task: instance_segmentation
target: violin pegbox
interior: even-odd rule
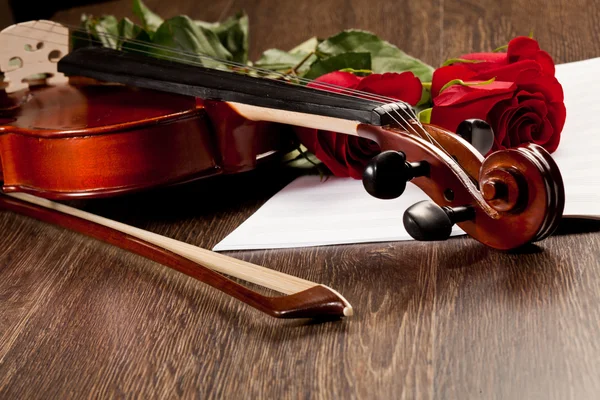
[[[67,27],[51,21],[42,20],[19,23],[8,27],[0,32],[0,69],[4,74],[5,88],[6,94],[29,88],[28,79],[34,75],[47,74],[46,84],[53,85],[68,83],[68,78],[57,70],[57,61],[69,51],[69,31]]]
[[[560,171],[555,161],[543,147],[532,143],[526,143],[514,148],[495,151],[485,157],[470,143],[462,137],[430,125],[423,125],[424,135],[402,130],[393,130],[361,123],[357,129],[359,136],[373,140],[379,144],[382,152],[368,163],[363,176],[363,184],[368,192],[377,198],[390,199],[401,195],[408,181],[419,187],[431,199],[416,203],[404,211],[403,220],[405,229],[414,239],[424,241],[437,241],[449,239],[453,226],[457,225],[471,237],[490,247],[501,250],[510,250],[545,239],[555,231],[562,217],[565,201],[564,185]],[[476,121],[469,121],[471,131],[483,129],[484,133],[490,130]],[[490,141],[480,148],[485,151]]]

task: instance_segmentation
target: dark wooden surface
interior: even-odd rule
[[[557,235],[515,254],[490,250],[469,239],[456,238],[444,243],[383,243],[269,251],[231,252],[233,256],[335,287],[355,306],[356,315],[348,320],[318,324],[273,319],[206,286],[149,261],[89,238],[3,211],[0,222],[0,398],[317,398],[596,399],[600,389],[600,224],[592,221],[565,221]],[[558,63],[600,56],[600,4],[594,1],[552,0],[476,1],[424,0],[420,2],[380,1],[228,1],[196,2],[147,0],[147,4],[165,17],[183,13],[199,19],[216,20],[243,8],[250,14],[252,59],[268,47],[290,48],[310,35],[324,36],[352,27],[371,30],[434,66],[463,52],[489,50],[531,30]],[[78,204],[90,211],[210,249],[295,176],[292,171],[264,171],[209,181],[170,193],[160,192]],[[126,0],[68,10],[55,15],[56,20],[76,24],[81,13],[130,15],[131,2]]]

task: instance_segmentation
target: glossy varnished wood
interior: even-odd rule
[[[405,153],[407,162],[427,164],[426,172],[410,180],[411,184],[418,186],[431,200],[441,207],[450,207],[454,209],[466,206],[471,208],[472,215],[457,223],[469,236],[493,248],[503,250],[516,249],[544,238],[555,231],[563,213],[565,198],[562,176],[552,157],[540,146],[530,143],[521,147],[496,152],[480,163],[480,172],[474,181],[471,173],[473,160],[462,156],[467,153],[477,160],[475,150],[458,142],[457,136],[446,132],[443,142],[443,150],[429,141],[434,135],[421,138],[415,135],[421,127],[415,127],[415,134],[409,134],[402,130],[388,129],[360,123],[357,130],[359,136],[376,141],[382,151],[396,151],[400,149]],[[465,159],[465,169],[455,162],[454,157],[459,160]],[[480,188],[487,188],[486,196],[482,195]],[[499,189],[493,194],[493,188]],[[426,126],[427,130],[434,131]]]
[[[112,196],[160,186],[179,184],[204,177],[244,171],[255,167],[266,159],[278,157],[279,151],[289,145],[288,131],[271,124],[246,121],[225,104],[208,102],[206,111],[203,101],[188,96],[116,85],[84,84],[72,83],[38,87],[33,90],[0,95],[6,105],[0,108],[0,170],[3,180],[2,189],[7,192],[25,192],[53,199],[92,198]]]
[[[597,339],[600,328],[600,224],[586,221],[563,221],[557,235],[517,253],[497,252],[471,240],[456,238],[443,243],[386,243],[283,250],[235,252],[231,255],[337,288],[353,305],[356,315],[350,320],[318,324],[273,320],[227,296],[164,267],[95,240],[10,213],[0,214],[0,398],[142,397],[147,398],[225,398],[248,397],[279,398],[595,399],[600,391],[600,350]],[[416,3],[344,1],[275,2],[214,1],[200,7],[194,2],[146,1],[164,16],[187,13],[195,18],[214,19],[243,7],[250,15],[254,59],[262,47],[289,48],[306,38],[307,31],[323,36],[349,26],[373,30],[429,63],[439,65],[445,58],[468,51],[482,51],[504,44],[511,36],[533,32],[560,63],[599,56],[598,5],[592,1],[428,1]],[[81,208],[210,249],[295,176],[291,171],[278,173],[266,171],[215,179],[174,192],[74,203]],[[59,14],[57,19],[77,24],[81,12],[129,14],[129,0],[72,10]]]
[[[110,86],[102,87],[62,85],[35,90],[29,93],[16,93],[13,97],[24,104],[0,124],[0,157],[4,179],[3,189],[7,191],[25,191],[54,198],[102,196],[177,182],[195,177],[219,173],[217,155],[214,150],[212,129],[204,111],[196,108],[196,103],[193,99],[167,94]],[[115,108],[115,101],[123,102]]]

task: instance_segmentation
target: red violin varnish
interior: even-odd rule
[[[546,238],[556,229],[564,207],[564,189],[560,171],[547,151],[532,143],[515,149],[497,151],[484,158],[477,148],[487,132],[481,121],[464,121],[465,131],[480,136],[469,138],[418,121],[409,105],[385,97],[325,85],[315,88],[262,76],[260,70],[237,66],[232,72],[209,67],[203,62],[182,62],[178,52],[163,58],[99,47],[80,48],[69,52],[69,28],[47,21],[34,21],[9,27],[0,34],[1,66],[8,79],[0,123],[0,155],[5,193],[28,193],[47,199],[104,197],[192,180],[223,173],[247,171],[282,150],[289,149],[292,138],[285,126],[300,126],[337,132],[375,141],[382,151],[365,168],[363,180],[365,189],[376,198],[387,199],[401,196],[407,183],[418,185],[432,200],[413,205],[403,214],[406,230],[417,240],[446,240],[456,223],[471,237],[494,249],[511,249]],[[51,74],[43,86],[28,88],[25,78],[32,73]],[[320,307],[346,315],[348,307],[341,295],[335,307]],[[37,50],[24,53],[24,44]]]
[[[93,84],[69,84],[54,86],[38,86],[5,96],[5,103],[20,105],[0,111],[0,157],[2,161],[3,191],[8,192],[24,192],[52,199],[87,198],[104,197],[188,181],[218,174],[242,172],[254,168],[290,145],[290,138],[282,134],[273,134],[273,124],[250,122],[240,117],[223,103],[197,101],[193,97],[122,86]]]

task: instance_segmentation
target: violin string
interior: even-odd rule
[[[148,49],[162,50],[179,55],[194,57],[205,59],[232,67],[263,73],[269,75],[277,75],[284,78],[289,78],[289,75],[282,72],[256,67],[233,61],[221,59],[204,54],[200,54],[188,51],[176,49],[172,47],[151,43],[135,39],[129,39],[122,36],[113,34],[106,32],[97,32],[98,35],[106,38],[110,38],[123,41],[129,43],[137,44]],[[399,99],[353,89],[325,82],[318,82],[310,79],[299,77],[295,78],[302,83],[314,83],[323,86],[339,89],[345,92],[359,94],[368,98],[381,100],[380,103],[385,103],[401,101]],[[36,21],[31,29],[49,33],[53,33],[65,36],[70,35],[34,27],[39,23],[50,25],[52,24],[44,21]],[[85,29],[71,25],[65,24],[61,24],[73,31],[85,33],[89,35],[89,32]],[[174,61],[187,62],[191,61],[179,57],[169,56]],[[87,38],[87,40],[97,43],[104,44],[103,42],[97,39]],[[138,52],[141,50],[135,49],[131,50]],[[152,54],[146,50],[145,54]],[[295,84],[294,81],[289,83]]]
[[[232,61],[221,59],[204,54],[200,54],[137,40],[135,39],[128,39],[120,35],[115,35],[108,32],[96,32],[106,38],[111,37],[119,41],[134,43],[140,45],[142,48],[163,50],[174,54],[178,56],[185,55],[193,57],[205,58],[232,67],[240,68],[247,75],[249,75],[248,70],[264,73],[268,75],[277,75],[284,78],[288,78],[288,75],[278,71],[270,70],[256,67]],[[318,81],[300,77],[296,77],[297,80],[306,84],[315,84],[333,89],[336,89],[336,93],[355,98],[364,98],[378,102],[382,104],[395,103],[402,100],[395,98],[349,88],[325,82],[319,82]],[[401,124],[389,111],[384,108],[384,112],[400,126],[404,126],[408,131],[423,139],[427,140],[433,145],[440,149],[451,158],[453,158],[448,152],[424,127],[418,118],[411,118],[410,121],[415,121],[420,130],[419,132],[408,119],[403,116],[401,112],[396,109],[391,110],[405,123]],[[87,40],[99,43],[104,46],[103,42],[97,39],[93,39],[87,29],[67,24],[61,24],[72,31],[83,32],[88,36]],[[163,56],[178,62],[183,62],[183,57]],[[200,62],[196,62],[185,60],[193,65],[207,67]],[[41,21],[35,21],[33,27],[39,23],[45,23],[54,27],[53,23]],[[150,55],[153,54],[149,51],[134,50]],[[298,83],[286,80],[286,82],[296,85],[300,85]],[[52,31],[42,30],[51,33],[57,33]]]
[[[249,75],[248,70],[264,73],[268,75],[277,75],[287,79],[289,75],[276,71],[259,68],[202,54],[187,52],[169,47],[126,38],[106,32],[96,32],[106,38],[111,37],[115,39],[137,44],[143,48],[163,50],[178,55],[185,55],[202,58],[207,58],[222,64],[232,67],[240,68],[246,75]],[[378,95],[333,84],[324,82],[320,82],[296,76],[296,80],[309,84],[311,83],[337,90],[334,93],[354,98],[359,98],[371,100],[382,104],[395,103],[402,100],[390,97]],[[428,140],[431,144],[439,148],[450,157],[452,157],[437,140],[431,136],[421,123],[418,118],[410,118],[410,120],[415,121],[421,132],[417,131],[411,122],[410,122],[396,109],[391,110],[405,123],[401,124],[389,111],[384,108],[385,113],[400,126],[404,126],[408,133],[413,133],[420,138]],[[43,21],[35,21],[30,29],[66,36],[71,35],[53,31],[54,24]],[[60,24],[72,31],[85,33],[88,37],[86,39],[91,42],[95,42],[105,46],[101,40],[94,39],[86,29],[66,24]],[[46,30],[34,27],[39,23],[45,23],[51,26],[51,30]],[[175,57],[163,55],[160,56],[179,62],[185,61],[180,57]],[[184,60],[189,64],[206,67],[200,62],[196,62],[189,60]],[[38,39],[14,34],[6,31],[5,34],[30,39]],[[146,54],[153,55],[150,51],[144,51],[136,48],[135,51]],[[59,45],[63,45],[63,43],[58,43],[47,40],[43,41]],[[286,82],[296,85],[300,84],[287,80]]]
[[[275,74],[285,78],[286,74],[276,71],[249,66],[241,63],[219,59],[214,57],[176,49],[166,46],[149,43],[133,39],[127,39],[122,36],[111,34],[107,32],[96,32],[100,35],[118,40],[126,39],[129,42],[135,43],[147,48],[163,50],[179,55],[188,55],[194,57],[198,56],[202,58],[207,58],[212,60],[229,66],[241,68],[243,70],[250,70],[262,72],[266,74]],[[358,96],[347,95],[350,97],[357,98],[365,98],[379,102],[383,104],[397,102],[402,100],[396,98],[379,95],[373,93],[352,89],[329,83],[317,81],[299,77],[295,77],[300,81],[307,84],[311,83],[334,89],[342,90],[344,94],[350,93]],[[418,136],[423,137],[408,121],[397,109],[392,110],[405,124],[407,129],[411,130]],[[90,37],[89,32],[85,29],[67,24],[62,25],[72,30],[85,33]],[[386,110],[384,110],[399,126],[403,125]],[[88,40],[102,44],[102,41],[88,37]],[[171,60],[180,62],[182,59],[175,57],[169,57]],[[428,140],[433,144],[429,134],[423,129]],[[41,21],[36,21],[33,26],[39,23],[44,23],[48,25],[52,23]],[[198,65],[203,66],[203,63],[193,63],[193,65]],[[143,51],[143,53],[152,55],[149,51]],[[418,126],[423,127],[417,119]],[[42,30],[46,32],[51,32],[53,31]],[[294,81],[290,83],[296,84]]]
[[[132,39],[127,39],[122,36],[111,34],[107,32],[97,32],[97,34],[106,38],[111,37],[118,40],[125,40],[139,45],[146,48],[163,50],[178,55],[188,55],[194,57],[206,58],[229,66],[241,68],[248,76],[247,70],[259,71],[270,75],[275,74],[283,77],[287,77],[287,75],[277,71],[253,67],[231,61],[219,59],[211,56],[178,50],[171,47],[149,43]],[[375,94],[323,82],[319,82],[304,78],[297,77],[297,79],[308,84],[315,83],[320,86],[334,88],[343,92],[336,91],[336,93],[345,95],[354,98],[364,98],[378,102],[382,104],[393,103],[403,100]],[[386,110],[384,109],[387,115],[391,117],[399,126],[405,126],[405,128],[420,137],[424,137],[408,121],[397,109],[392,110],[405,124],[403,125]],[[67,34],[63,34],[53,31],[54,24],[43,21],[35,21],[31,28],[40,31],[57,34],[65,36],[70,36]],[[83,32],[88,36],[87,40],[105,45],[101,40],[91,38],[89,33],[86,29],[66,24],[61,24],[72,31]],[[39,23],[44,23],[51,26],[51,30],[45,30],[34,27]],[[178,62],[183,62],[182,57],[163,56]],[[184,61],[194,65],[206,67],[202,63],[186,60]],[[152,52],[135,49],[135,51],[146,54],[152,55]],[[424,130],[426,137],[433,144],[427,132]],[[290,84],[300,85],[295,82],[286,81]],[[351,95],[355,93],[360,95]]]
[[[126,38],[105,32],[97,32],[99,36],[108,37],[115,39],[137,44],[144,48],[151,49],[162,50],[179,55],[186,55],[194,57],[206,58],[228,66],[241,68],[247,76],[248,74],[247,70],[281,76],[287,79],[288,75],[276,71],[254,67],[231,61],[223,60],[210,56],[191,52],[187,52],[169,47]],[[333,84],[323,82],[319,82],[304,78],[297,77],[297,80],[308,83],[315,83],[320,86],[336,89],[336,93],[354,98],[360,98],[374,101],[384,104],[391,102],[397,102],[401,100],[385,96],[378,95]],[[387,115],[391,117],[399,126],[403,126],[419,137],[423,137],[405,117],[397,110],[392,110],[405,124],[401,124],[388,110],[383,109]],[[98,43],[104,46],[106,44],[100,40],[93,38],[86,29],[65,24],[61,24],[73,31],[86,33],[88,41]],[[70,35],[49,30],[34,27],[39,23],[43,23],[54,26],[52,23],[41,21],[36,21],[29,28],[34,30],[66,36]],[[163,54],[160,56],[178,62],[185,62],[193,65],[207,67],[200,62],[189,60],[184,60],[180,57],[167,56]],[[5,32],[5,34],[32,39],[34,38],[15,34],[10,32]],[[138,49],[133,50],[137,52],[152,55],[151,51],[146,51]],[[427,139],[433,144],[432,139],[425,129],[423,129]],[[64,44],[54,42],[47,40],[43,41],[59,45]],[[296,85],[299,83],[287,81],[287,82]],[[422,127],[421,123],[417,118],[418,125]],[[360,96],[353,94],[355,93],[360,94]]]

